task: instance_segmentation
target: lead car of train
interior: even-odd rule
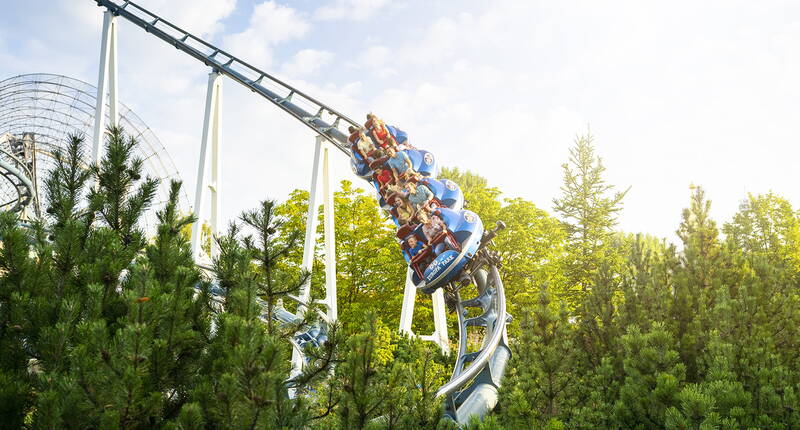
[[[351,127],[349,140],[351,147],[351,166],[354,172],[374,186],[380,205],[389,215],[397,227],[397,236],[403,255],[412,271],[412,279],[417,288],[426,293],[430,293],[452,281],[458,279],[465,266],[471,261],[480,246],[484,231],[484,226],[479,216],[473,212],[465,209],[463,192],[455,182],[447,179],[437,179],[438,163],[432,153],[416,148],[409,143],[407,134],[395,127],[386,124],[370,113],[363,128]],[[407,160],[407,170],[400,176],[390,162],[390,155],[398,152],[402,153],[397,159]],[[409,187],[415,189],[424,187],[417,195],[428,196],[424,203],[411,204]]]

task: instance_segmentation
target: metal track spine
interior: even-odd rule
[[[342,121],[354,126],[360,125],[353,120],[329,106],[322,103],[294,87],[182,29],[131,1],[126,1],[121,5],[111,0],[95,0],[98,6],[105,7],[113,14],[124,18],[171,45],[252,90],[294,117],[333,144],[350,157],[347,140],[347,135],[337,128]],[[312,114],[296,103],[297,97],[314,108],[316,113]],[[282,91],[284,95],[265,87],[266,83],[272,84],[278,91]],[[137,15],[134,10],[139,11],[144,17]],[[202,52],[209,49],[210,53]]]

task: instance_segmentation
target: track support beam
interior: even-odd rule
[[[117,17],[111,12],[107,10],[104,15],[101,43],[98,79],[92,152],[92,164],[98,164],[102,154],[102,143],[106,125],[106,94],[108,91],[109,125],[116,127],[119,119],[118,102],[117,38]]]
[[[328,319],[332,322],[338,319],[337,293],[336,278],[335,228],[334,204],[333,187],[331,183],[331,167],[329,161],[331,150],[333,146],[321,136],[317,136],[317,140],[322,143],[323,151],[323,193],[324,197],[323,202],[323,210],[325,250],[326,292],[325,303],[327,310]]]
[[[222,76],[219,72],[213,71],[209,75],[206,98],[200,155],[198,163],[198,169],[194,208],[194,213],[197,219],[192,228],[191,245],[192,254],[197,261],[202,254],[201,243],[203,220],[202,221],[203,198],[207,185],[211,198],[211,209],[210,224],[212,237],[211,244],[211,258],[218,255],[218,247],[213,238],[219,234],[219,227],[221,206],[220,189],[220,158],[221,154],[220,141],[221,80]],[[205,176],[205,168],[208,163],[208,148],[211,143],[211,178],[210,183],[206,183]]]
[[[324,137],[318,135],[316,139],[306,220],[306,226],[302,264],[302,270],[312,273],[317,239],[319,198],[320,172],[322,176],[322,195],[326,282],[325,287],[326,293],[323,302],[326,308],[326,319],[329,324],[338,318],[336,276],[335,232],[334,204],[330,160],[330,154],[333,147]],[[297,316],[302,315],[308,308],[304,305],[310,303],[310,277],[299,291]],[[304,365],[302,356],[297,350],[293,350],[291,378],[298,374]]]
[[[420,335],[421,339],[433,342],[439,346],[444,354],[449,354],[450,348],[447,330],[447,325],[445,303],[442,288],[435,291],[431,296],[432,300],[434,324],[434,332],[429,335]],[[410,268],[407,273],[401,312],[399,331],[407,334],[411,336],[416,336],[412,328],[415,304],[417,289],[412,280],[412,271]]]

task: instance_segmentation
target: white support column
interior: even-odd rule
[[[413,318],[417,289],[412,280],[413,269],[409,268],[407,272],[402,305],[401,311],[399,331],[402,333],[406,333],[413,337],[414,335],[412,328]]]
[[[218,231],[218,226],[213,224],[219,221],[218,213],[213,212],[219,208],[217,185],[214,181],[219,179],[218,173],[219,163],[217,158],[219,151],[219,113],[222,75],[216,71],[209,73],[200,155],[198,169],[194,209],[194,213],[198,220],[192,226],[191,247],[194,259],[198,259],[201,252],[202,221],[203,195],[206,184],[205,179],[205,167],[207,163],[207,150],[211,139],[212,152],[215,159],[212,163],[212,227],[212,232]]]
[[[323,143],[324,158],[323,165],[323,192],[324,198],[323,202],[325,247],[326,291],[325,303],[327,307],[328,320],[332,322],[338,319],[336,276],[335,231],[335,220],[334,211],[333,188],[331,182],[331,167],[329,161],[332,146],[326,140]]]
[[[432,295],[433,314],[434,322],[434,332],[432,335],[432,341],[440,346],[444,354],[449,354],[449,341],[447,333],[447,327],[445,302],[442,288],[438,288]]]
[[[212,126],[212,135],[211,140],[212,144],[211,165],[211,182],[209,185],[211,196],[211,214],[210,219],[212,239],[211,244],[211,257],[214,258],[219,255],[219,246],[213,238],[218,236],[220,232],[220,222],[222,202],[221,183],[221,154],[220,117],[222,98],[221,88],[218,75],[217,87],[215,101],[215,113]]]
[[[117,55],[117,29],[116,16],[113,16],[110,23],[109,48],[108,78],[109,82],[109,109],[110,125],[114,127],[119,126],[118,91],[118,78]]]
[[[329,322],[333,321],[338,318],[336,296],[335,278],[336,274],[335,263],[335,237],[333,231],[333,202],[330,184],[329,157],[329,146],[321,135],[316,137],[308,206],[302,265],[302,269],[310,273],[313,269],[318,224],[319,192],[319,174],[322,173],[323,210],[326,258],[326,296],[323,301],[326,306],[326,316]],[[297,298],[300,304],[297,309],[297,315],[303,314],[307,308],[303,304],[310,303],[310,277],[299,292]],[[293,349],[292,356],[292,370],[289,377],[297,376],[304,366],[303,357],[297,350]],[[295,395],[291,391],[290,396]]]
[[[311,273],[313,269],[314,255],[317,233],[318,221],[317,210],[319,205],[317,188],[320,169],[320,163],[322,152],[322,145],[323,139],[318,135],[316,140],[312,171],[307,214],[305,235],[302,264],[301,266],[304,271]],[[310,276],[299,292],[298,298],[301,303],[308,303],[310,299],[310,283],[311,281]],[[305,311],[305,307],[301,305],[297,313],[301,313]]]
[[[112,125],[117,125],[118,117],[117,101],[116,28],[116,17],[109,11],[105,11],[104,16],[101,44],[96,103],[93,143],[91,156],[93,164],[97,164],[101,157],[103,136],[105,132],[106,108],[106,94],[109,89],[109,80],[110,82],[111,96],[109,101],[111,105],[111,119]]]

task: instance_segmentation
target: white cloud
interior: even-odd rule
[[[362,51],[355,60],[346,65],[355,69],[357,74],[362,70],[366,70],[370,71],[376,76],[380,78],[386,78],[395,76],[399,73],[392,65],[392,52],[388,47],[381,45],[375,45],[367,48]]]
[[[348,20],[361,21],[366,20],[372,17],[382,8],[390,2],[387,0],[335,0],[332,4],[320,7],[314,12],[314,18],[318,20]]]
[[[290,76],[303,77],[316,75],[322,68],[330,63],[335,56],[332,52],[310,49],[303,49],[295,54],[289,61],[282,66],[281,71],[281,76]]]
[[[245,58],[256,67],[269,68],[272,64],[272,49],[276,44],[304,36],[310,28],[308,23],[297,10],[287,6],[281,5],[273,1],[266,1],[256,6],[250,19],[248,28],[239,33],[229,35],[224,37],[224,47],[228,50],[241,58]]]
[[[220,21],[232,13],[236,6],[237,0],[139,0],[138,4],[178,26],[198,36],[208,38],[224,30]]]

